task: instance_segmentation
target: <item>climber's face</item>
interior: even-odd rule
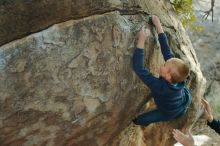
[[[159,75],[165,79],[166,80],[170,82],[171,82],[171,76],[170,72],[173,64],[170,62],[168,61],[166,62],[161,66],[159,71]]]

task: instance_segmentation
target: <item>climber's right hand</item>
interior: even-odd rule
[[[158,33],[163,33],[163,31],[161,23],[159,19],[156,15],[152,15],[152,22],[153,24],[156,28]]]

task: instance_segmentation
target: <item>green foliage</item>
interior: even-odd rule
[[[189,24],[190,29],[195,31],[198,32],[202,32],[203,31],[203,27],[195,24],[194,23],[190,25]]]
[[[187,12],[192,12],[193,11],[192,6],[192,0],[175,0],[171,3],[174,5],[176,11],[180,13],[180,12],[189,13]]]
[[[195,14],[193,10],[192,4],[192,0],[172,0],[174,1],[170,3],[173,5],[173,6],[175,10],[178,14],[180,17],[180,19],[184,27],[189,27],[189,29],[194,30],[198,32],[202,31],[202,27],[197,25],[195,25],[195,22],[196,18]]]

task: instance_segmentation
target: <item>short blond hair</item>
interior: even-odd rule
[[[186,79],[189,74],[189,68],[187,64],[182,60],[177,58],[172,58],[168,60],[170,61],[168,62],[171,62],[172,66],[171,70],[170,68],[171,82],[173,83],[177,83],[182,82]]]

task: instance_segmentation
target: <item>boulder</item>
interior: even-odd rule
[[[0,46],[0,146],[32,146],[36,145],[49,146],[127,146],[139,146],[143,145],[150,146],[171,146],[174,142],[171,132],[172,128],[187,129],[193,122],[199,106],[199,98],[204,94],[205,80],[201,73],[199,63],[190,41],[180,23],[172,11],[172,7],[166,2],[157,0],[153,2],[149,0],[141,1],[134,0],[129,2],[125,0],[101,1],[97,0],[89,1],[68,0],[64,1],[41,1],[37,2],[20,0],[16,1],[8,1],[2,0],[0,4],[1,21],[0,42],[5,45]],[[157,14],[160,18],[172,48],[176,56],[186,61],[189,65],[191,70],[189,84],[193,94],[193,102],[185,116],[176,120],[151,125],[146,128],[132,125],[132,119],[141,112],[152,109],[155,105],[151,98],[150,91],[138,78],[132,70],[132,56],[135,45],[135,36],[143,25],[151,29],[151,34],[145,48],[146,64],[155,76],[159,76],[157,71],[160,65],[164,63],[159,47],[154,28],[148,24],[151,13]],[[147,101],[147,108],[142,108]]]

